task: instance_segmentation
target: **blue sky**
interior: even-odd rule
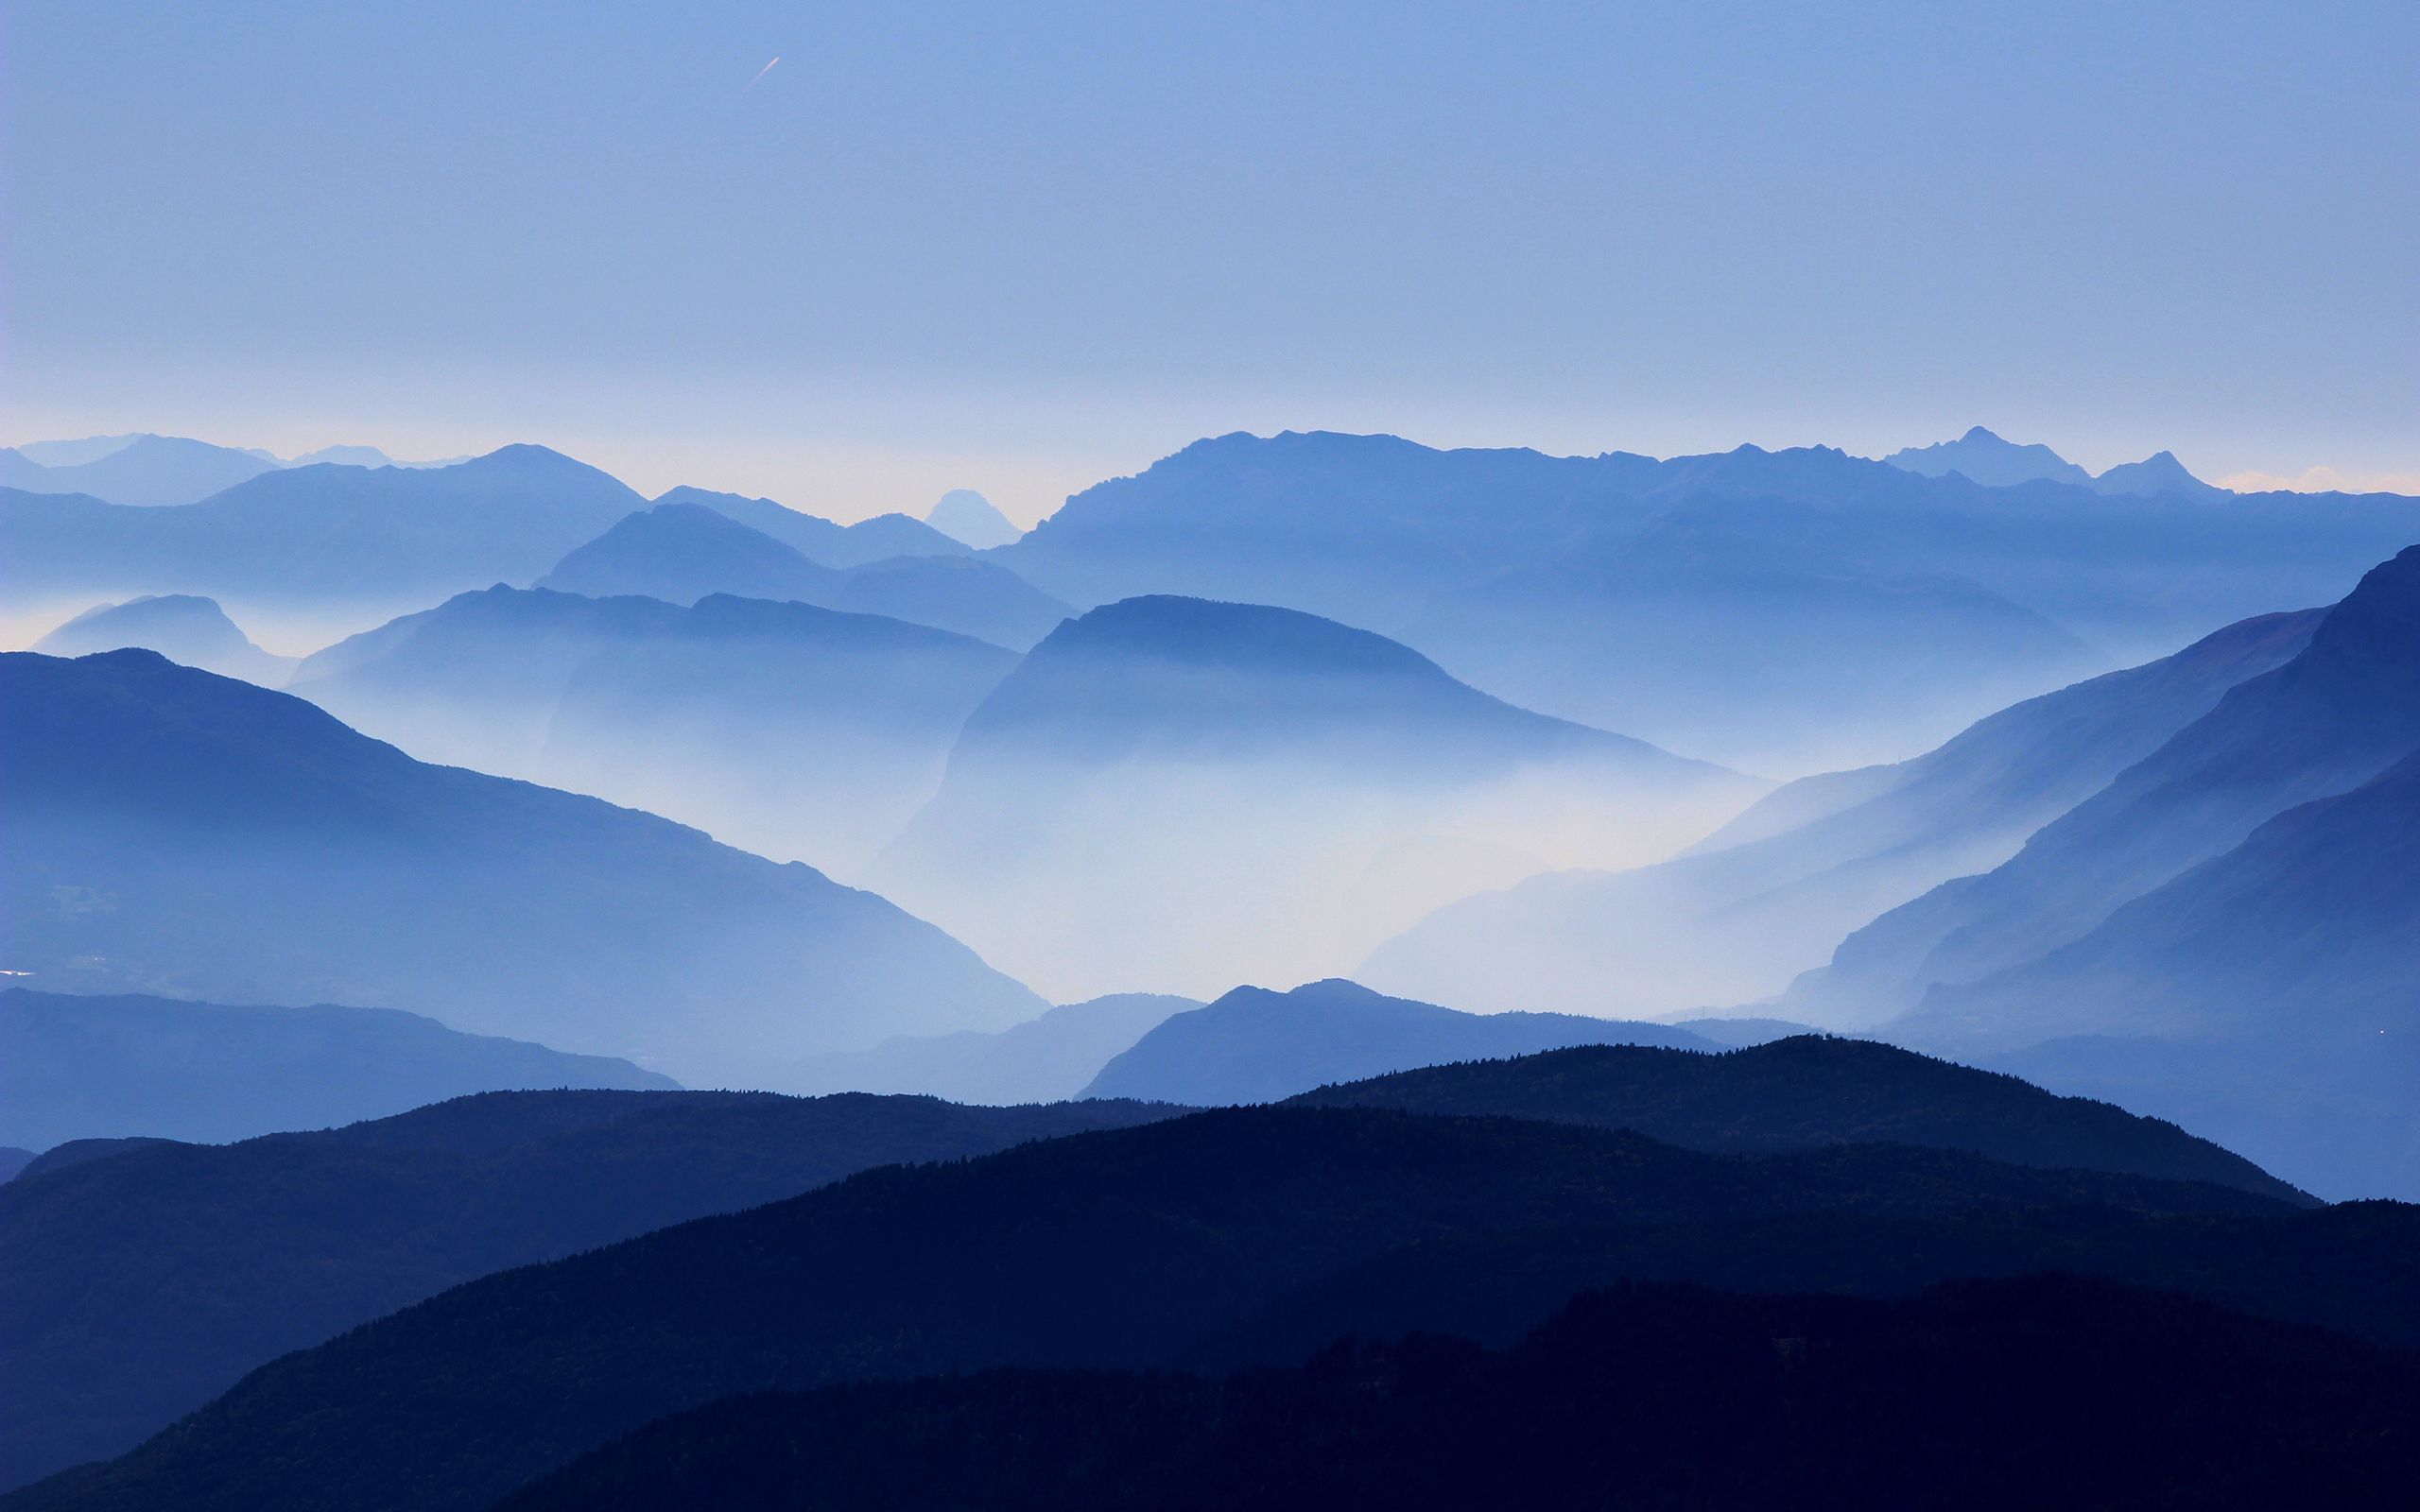
[[[2420,8],[2407,5],[1097,5],[148,4],[14,0],[5,26],[5,439],[148,427],[289,451],[353,439],[434,455],[535,438],[592,458],[650,490],[682,481],[759,491],[848,517],[976,486],[1029,521],[1086,481],[1136,469],[1202,433],[1323,426],[1584,453],[1828,441],[1873,454],[1984,423],[2100,467],[2169,445],[2203,474],[2420,475]]]

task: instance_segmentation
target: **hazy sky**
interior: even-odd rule
[[[9,0],[5,29],[5,440],[148,428],[290,452],[355,439],[423,456],[538,439],[600,463],[649,491],[682,481],[767,493],[845,518],[975,486],[1028,521],[1086,482],[1136,469],[1203,433],[1326,427],[1585,453],[1827,441],[1872,454],[1984,424],[2100,467],[2169,445],[2200,472],[2420,477],[2420,6],[2295,4],[1316,5],[288,4]]]

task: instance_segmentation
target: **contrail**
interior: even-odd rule
[[[743,88],[740,92],[743,95],[754,87],[781,60],[778,54],[767,63]]]

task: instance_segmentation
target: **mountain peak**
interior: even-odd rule
[[[948,491],[928,510],[924,523],[952,538],[977,550],[1007,544],[1024,534],[978,491],[960,489]]]
[[[1939,477],[1956,473],[1985,487],[2007,487],[2041,480],[2089,486],[2091,475],[2046,445],[2012,443],[1982,425],[1975,425],[1956,440],[1903,449],[1882,459],[1886,464],[1922,475]]]

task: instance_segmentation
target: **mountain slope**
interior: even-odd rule
[[[1656,856],[1703,832],[1754,795],[1749,779],[1631,740],[1515,709],[1455,680],[1409,647],[1327,620],[1267,607],[1154,596],[1112,604],[1060,626],[966,719],[939,792],[871,874],[881,885],[1061,997],[1136,986],[1204,996],[1243,976],[1304,979],[1329,973],[1439,902],[1579,854]]]
[[[966,1103],[1006,1105],[1078,1097],[1106,1063],[1170,1016],[1203,1006],[1198,1000],[1157,994],[1129,993],[1055,1006],[1033,1020],[993,1033],[963,1031],[942,1036],[895,1037],[866,1050],[832,1053],[810,1057],[782,1071],[786,1083],[806,1093],[852,1091],[926,1093]]]
[[[561,1053],[524,1041],[457,1034],[429,1019],[389,1009],[237,1006],[142,996],[72,995],[11,988],[0,994],[0,1139],[43,1150],[72,1140],[138,1135],[211,1143],[354,1122],[475,1091],[528,1087],[670,1088],[675,1084],[621,1060]]]
[[[2188,1246],[2195,1290],[2303,1310],[2376,1299],[2372,1327],[2409,1329],[2411,1314],[2369,1256],[2342,1252],[2325,1289],[2279,1285],[2278,1276],[2333,1230],[2227,1189],[2072,1173],[2028,1172],[1946,1153],[1874,1147],[1748,1159],[1690,1154],[1625,1134],[1507,1121],[1431,1119],[1364,1109],[1252,1108],[1046,1142],[963,1164],[876,1170],[781,1204],[684,1225],[550,1264],[490,1277],[254,1372],[227,1395],[124,1459],[17,1496],[11,1507],[346,1505],[365,1511],[475,1506],[642,1422],[723,1396],[1004,1365],[1130,1366],[1156,1364],[1305,1285],[1426,1239],[1538,1232],[1543,1226],[1715,1225],[1804,1214],[1842,1226],[1827,1254],[1855,1248],[1858,1224],[1927,1216],[2066,1235],[2080,1270],[2169,1272]]]
[[[1883,916],[1844,940],[1828,967],[1796,983],[1779,1007],[1787,1017],[1821,1017],[1843,1003],[1874,1020],[1912,1005],[1932,983],[1970,983],[2078,939],[2126,902],[2237,846],[2260,823],[2291,806],[2351,789],[2420,747],[2420,546],[2375,568],[2316,627],[2307,647],[2284,665],[2231,688],[2216,706],[2091,798],[2033,835],[2016,855],[1986,874],[1954,880]]]
[[[2228,688],[2282,664],[2305,647],[2322,610],[2244,621],[2162,660],[2031,699],[1980,721],[1933,751],[1900,764],[1805,779],[1775,790],[1682,857],[1625,872],[1561,871],[1449,904],[1377,949],[1361,967],[1361,978],[1380,988],[1488,1008],[1533,1007],[1648,1017],[1768,997],[1824,962],[1849,933],[1950,879],[1987,870],[2013,856],[2033,832],[2089,797],[2214,706]],[[1841,1004],[1832,1024],[1870,1023]]]
[[[794,548],[819,564],[840,570],[905,556],[949,556],[965,554],[965,544],[924,523],[899,513],[881,514],[847,526],[783,506],[772,500],[708,490],[683,486],[659,496],[655,503],[678,502],[707,507]]]
[[[763,599],[822,602],[838,589],[839,576],[774,539],[702,505],[670,501],[627,516],[601,536],[567,554],[535,587],[596,597],[644,595],[685,606],[714,593]]]
[[[877,614],[939,627],[1018,650],[1029,648],[1076,612],[1072,608],[1035,588],[1006,568],[988,560],[963,556],[923,555],[892,558],[857,566],[847,573],[829,607],[853,612]]]
[[[1658,1025],[1554,1014],[1519,1013],[1479,1015],[1379,995],[1347,980],[1315,982],[1283,993],[1249,987],[1236,988],[1207,1005],[1169,1017],[1109,1061],[1083,1091],[1088,1097],[1127,1097],[1200,1106],[1274,1102],[1316,1088],[1426,1065],[1530,1054],[1569,1045],[1616,1043],[1705,1051],[1713,1044],[1685,1031]]]
[[[978,1156],[1038,1138],[1152,1120],[1163,1111],[1106,1103],[1004,1109],[965,1108],[923,1098],[840,1097],[803,1100],[752,1092],[491,1092],[325,1132],[274,1135],[223,1147],[168,1144],[36,1176],[0,1190],[0,1351],[13,1387],[0,1389],[0,1485],[16,1485],[80,1460],[121,1452],[268,1362],[482,1275],[579,1252],[685,1220],[792,1196],[873,1165]]]
[[[765,1057],[873,1042],[888,1034],[1012,1022],[1043,1005],[938,930],[800,865],[778,866],[647,814],[454,768],[427,766],[348,729],[307,703],[127,650],[69,662],[21,652],[0,658],[0,816],[12,835],[1,898],[15,965],[37,988],[166,991],[224,1001],[302,1003],[336,1000],[440,1013],[456,1029],[535,1039],[569,1051],[622,1054],[691,1081],[743,1082]]]
[[[1840,1143],[1885,1143],[1960,1150],[2020,1165],[2114,1172],[2214,1183],[2299,1204],[2309,1199],[2238,1155],[2172,1125],[2102,1103],[2056,1096],[2017,1079],[1866,1041],[1801,1036],[1718,1054],[1608,1042],[1504,1059],[1426,1067],[1305,1092],[1290,1101],[1305,1106],[1387,1108],[1426,1114],[1496,1115],[1630,1130],[1686,1147],[1722,1153],[1763,1153]]]
[[[968,546],[979,550],[1003,545],[1017,540],[1023,533],[978,491],[959,489],[946,491],[924,518],[925,524]]]
[[[268,686],[278,686],[292,673],[297,660],[271,654],[250,641],[214,600],[191,595],[147,595],[119,604],[96,606],[64,624],[31,648],[48,655],[70,657],[129,647],[149,648],[183,664]]]
[[[2393,1506],[2420,1474],[2420,1365],[2392,1352],[2108,1282],[2047,1278],[1944,1286],[1901,1303],[1801,1297],[1752,1298],[1688,1288],[1625,1286],[1582,1296],[1503,1355],[1442,1338],[1339,1343],[1305,1363],[1228,1378],[1034,1370],[734,1400],[657,1422],[505,1500],[504,1512],[632,1512],[683,1503],[735,1508],[887,1505],[1177,1509],[1480,1506],[1623,1512],[1666,1508],[1913,1507]]]

